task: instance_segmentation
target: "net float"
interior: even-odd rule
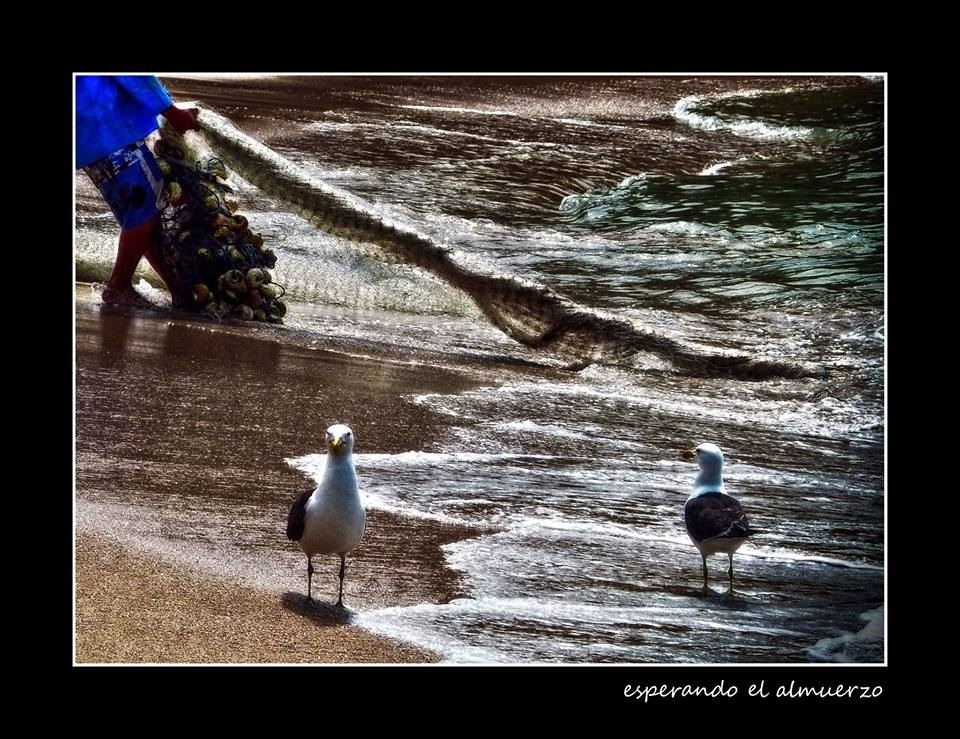
[[[197,283],[193,289],[193,295],[195,302],[205,304],[209,302],[211,295],[209,287],[203,283]]]
[[[226,288],[236,291],[242,290],[245,286],[245,277],[243,273],[235,269],[231,269],[223,274],[224,284]]]
[[[261,287],[266,282],[264,270],[255,267],[248,270],[246,274],[246,281],[248,286],[255,289]]]
[[[260,292],[263,297],[269,299],[275,299],[278,293],[275,286],[271,284],[263,284],[260,288]]]

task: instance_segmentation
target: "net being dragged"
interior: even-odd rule
[[[201,106],[197,121],[211,148],[244,178],[326,232],[344,238],[360,249],[373,247],[378,258],[426,270],[470,296],[491,323],[513,339],[534,349],[549,349],[575,356],[582,361],[621,361],[639,352],[649,352],[669,360],[679,370],[698,376],[722,376],[746,379],[819,376],[821,372],[789,362],[699,352],[677,341],[643,329],[626,319],[580,305],[546,286],[496,271],[493,266],[480,266],[458,254],[456,250],[409,225],[381,216],[371,204],[341,189],[317,179],[276,152],[240,131],[227,118]]]
[[[209,317],[282,323],[287,308],[280,298],[285,294],[282,286],[274,284],[270,270],[275,266],[276,257],[272,250],[265,247],[263,237],[250,229],[246,217],[237,212],[239,206],[227,181],[228,174],[223,163],[208,151],[198,150],[168,125],[164,125],[154,147],[159,167],[164,174],[165,203],[161,213],[161,244],[170,288],[182,309],[201,311]]]

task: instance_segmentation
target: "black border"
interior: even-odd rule
[[[599,719],[593,726],[606,726],[613,717],[642,717],[659,711],[697,710],[682,716],[676,727],[708,725],[721,733],[771,731],[744,718],[773,708],[781,716],[790,709],[826,711],[841,707],[875,712],[926,688],[927,675],[908,676],[904,660],[911,660],[896,633],[903,633],[902,611],[890,607],[894,584],[910,577],[895,520],[904,508],[889,491],[906,489],[901,478],[902,453],[892,421],[896,395],[889,390],[910,372],[909,358],[893,352],[904,325],[894,318],[894,295],[900,295],[903,260],[894,257],[893,240],[901,234],[901,222],[894,217],[894,169],[909,168],[908,155],[891,145],[903,119],[894,106],[903,91],[897,73],[888,73],[887,289],[888,293],[887,435],[888,667],[831,665],[743,667],[535,666],[365,666],[361,667],[303,666],[90,667],[73,665],[72,497],[73,493],[73,259],[47,273],[57,278],[46,306],[53,314],[50,324],[58,328],[51,365],[70,373],[62,391],[58,379],[49,390],[57,399],[65,396],[68,454],[63,486],[72,492],[61,513],[68,533],[63,546],[52,549],[56,572],[66,572],[66,628],[44,638],[45,646],[54,646],[53,664],[65,667],[76,696],[113,702],[124,697],[127,709],[150,708],[158,728],[193,711],[223,727],[252,714],[275,715],[281,725],[293,721],[306,730],[324,716],[336,724],[338,712],[345,718],[365,705],[372,725],[379,718],[390,719],[381,709],[394,705],[403,710],[395,724],[418,723],[436,725],[433,710],[470,709],[462,718],[509,726],[514,722],[503,711],[511,706],[527,717],[566,715]],[[880,698],[749,698],[748,687],[762,680],[769,686],[791,683],[804,686],[867,685],[882,687]],[[54,123],[63,109],[45,121],[55,127],[48,141],[57,141],[62,155],[72,161],[73,73],[114,70],[121,61],[126,72],[135,66],[112,56],[110,60],[88,63],[57,78],[57,102],[62,91],[67,102],[66,134]],[[714,686],[721,683],[739,688],[734,698],[686,697],[639,699],[624,697],[625,685]],[[156,64],[166,72],[210,69],[208,64],[183,65],[170,58]],[[73,191],[71,179],[65,177],[67,226],[72,244],[74,224],[72,214]],[[255,67],[241,59],[230,71],[264,71],[264,57],[257,53]],[[143,684],[156,682],[176,689],[164,696],[141,692]],[[871,71],[888,66],[868,62],[845,65],[852,71]],[[646,72],[657,73],[634,61],[603,66],[613,71],[643,66]],[[361,65],[326,65],[323,70],[363,72]],[[210,687],[221,686],[223,698],[211,700]],[[244,695],[258,703],[236,711]],[[293,71],[303,71],[308,65],[283,65]],[[711,73],[694,63],[689,72]],[[801,64],[794,67],[815,74],[817,70]],[[750,711],[728,714],[728,706]],[[69,357],[57,360],[62,345]],[[578,65],[554,65],[562,71]],[[636,723],[634,731],[652,729]],[[60,293],[60,274],[66,284]],[[173,713],[163,713],[165,703]]]

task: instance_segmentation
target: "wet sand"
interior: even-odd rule
[[[284,534],[287,510],[299,491],[315,484],[283,460],[322,451],[323,430],[333,422],[349,422],[357,433],[359,453],[393,453],[427,445],[445,432],[445,418],[403,398],[413,393],[463,389],[470,383],[457,373],[397,361],[386,356],[359,356],[308,346],[285,328],[219,325],[204,320],[101,309],[91,301],[89,286],[77,284],[76,359],[76,662],[83,663],[229,662],[234,663],[384,663],[437,661],[435,654],[364,631],[331,605],[336,593],[337,557],[315,559],[314,595],[321,605],[305,604],[305,556]],[[462,595],[456,575],[444,567],[440,545],[477,533],[461,527],[371,509],[365,540],[349,558],[344,601],[354,611],[421,602],[444,602]]]

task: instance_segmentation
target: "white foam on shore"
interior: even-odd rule
[[[378,468],[413,467],[431,467],[462,463],[492,463],[507,460],[528,459],[549,460],[555,457],[548,455],[477,453],[465,452],[443,453],[415,451],[393,454],[370,453],[366,454],[353,454],[358,467],[367,466]],[[322,475],[326,460],[326,454],[309,454],[301,457],[284,459],[289,465],[318,479]]]
[[[758,120],[725,121],[718,117],[697,112],[698,105],[708,100],[719,100],[733,98],[745,98],[785,91],[781,90],[767,92],[752,90],[734,92],[711,96],[691,95],[683,98],[676,103],[672,112],[674,117],[679,121],[694,128],[710,131],[724,131],[743,137],[760,141],[779,142],[789,142],[810,139],[814,133],[812,128],[797,126],[781,126]]]
[[[624,178],[617,186],[619,188],[628,188],[635,184],[645,182],[652,176],[657,176],[655,175],[650,175],[646,173],[640,173],[638,174],[630,175]]]
[[[521,516],[514,519],[509,528],[492,535],[504,538],[513,538],[526,541],[531,536],[548,534],[553,538],[573,537],[595,542],[605,538],[617,541],[628,539],[636,541],[644,541],[666,543],[687,547],[689,543],[685,536],[662,533],[656,533],[656,530],[644,531],[635,526],[610,522],[602,523],[555,514],[540,516]],[[483,537],[473,539],[456,541],[442,547],[448,555],[448,563],[456,569],[467,569],[472,563],[472,556],[463,556],[464,552]]]
[[[822,639],[807,650],[808,654],[816,660],[840,663],[885,662],[885,605],[870,611],[860,614],[860,619],[866,622],[865,626],[856,633],[846,632],[836,637]]]
[[[499,422],[491,424],[497,431],[527,434],[564,439],[580,442],[592,442],[602,437],[607,448],[629,449],[633,451],[647,449],[646,445],[636,442],[620,439],[607,439],[607,431],[602,426],[585,424],[577,424],[576,428],[569,428],[559,424],[542,424],[529,419]]]
[[[858,433],[872,428],[883,421],[882,415],[867,415],[857,401],[827,397],[812,401],[789,396],[743,400],[743,391],[740,385],[730,385],[728,391],[707,400],[703,397],[687,400],[681,397],[664,398],[635,383],[618,383],[576,382],[551,384],[518,382],[503,384],[494,390],[482,388],[460,396],[455,406],[449,397],[426,394],[419,396],[414,400],[451,416],[463,414],[463,399],[492,392],[502,396],[513,396],[520,399],[527,394],[542,396],[569,397],[572,403],[594,398],[599,402],[622,402],[635,407],[668,407],[672,413],[726,422],[730,420],[732,411],[740,413],[743,420],[760,426],[780,428],[787,427],[815,436],[831,438],[839,434]],[[670,335],[665,328],[660,333]]]
[[[461,635],[455,635],[444,625],[450,623],[468,624],[468,628],[463,634],[468,638],[479,630],[492,629],[496,631],[515,621],[531,624],[547,623],[558,624],[577,637],[568,640],[552,639],[548,657],[539,657],[529,664],[540,664],[578,661],[575,656],[582,650],[585,631],[598,626],[610,628],[624,623],[632,623],[652,631],[665,626],[726,634],[759,633],[775,638],[803,636],[803,632],[796,629],[766,626],[755,618],[746,620],[713,618],[692,613],[690,609],[666,603],[615,606],[593,603],[577,603],[563,597],[528,598],[489,595],[477,598],[460,598],[445,604],[425,604],[385,608],[359,614],[357,624],[371,631],[413,643],[439,653],[447,663],[514,663],[518,660],[507,651],[469,645]],[[606,644],[601,642],[590,645],[593,650],[615,654],[623,664],[634,662],[637,648],[630,645]]]
[[[744,549],[738,551],[737,555],[758,558],[817,564],[853,569],[868,570],[883,572],[884,567],[865,562],[835,558],[814,554],[790,552],[772,549]]]
[[[442,615],[449,619],[477,610],[476,602],[468,599],[458,599],[442,605],[426,603],[409,606],[396,606],[358,613],[355,624],[369,631],[425,648],[440,655],[444,663],[453,664],[469,663],[474,664],[505,664],[513,661],[509,656],[493,649],[474,646],[452,636],[446,630],[434,628],[432,623]]]
[[[166,307],[171,306],[171,298],[169,293],[165,290],[154,287],[144,279],[140,279],[135,288],[141,295],[151,302],[159,306]]]
[[[698,174],[701,176],[712,176],[717,174],[721,171],[730,167],[735,163],[731,161],[723,161],[704,167]]]
[[[598,522],[570,517],[554,512],[543,511],[544,515],[536,516],[524,515],[513,518],[507,528],[492,535],[504,538],[526,540],[533,536],[568,537],[598,542],[602,540],[659,542],[685,550],[691,545],[688,539],[680,530],[643,529],[631,524],[620,524],[612,522]],[[882,566],[866,562],[825,556],[807,552],[794,552],[751,544],[737,551],[737,556],[751,559],[774,560],[879,572],[885,571]],[[479,539],[470,539],[451,543],[442,547],[448,556],[448,562],[454,569],[468,570],[477,564],[472,551]]]
[[[470,524],[462,519],[437,512],[426,511],[414,508],[408,505],[397,504],[377,494],[361,489],[360,494],[364,507],[369,510],[378,510],[412,518],[462,526]]]

